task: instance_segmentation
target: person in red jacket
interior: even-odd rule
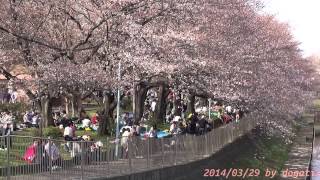
[[[91,120],[91,124],[95,125],[96,124],[99,122],[99,118],[98,120],[99,116],[98,113],[96,113],[92,116]]]

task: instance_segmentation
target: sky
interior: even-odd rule
[[[282,22],[287,22],[291,26],[292,32],[298,42],[299,41],[301,43],[300,47],[303,51],[303,56],[309,56],[315,54],[320,55],[320,0],[263,0],[265,4],[266,8],[264,10],[265,12],[273,14]]]

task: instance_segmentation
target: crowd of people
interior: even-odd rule
[[[4,136],[12,134],[11,133],[14,129],[14,122],[15,118],[12,112],[6,110],[0,113],[0,136]],[[1,143],[0,151],[1,150],[6,150],[9,144],[8,143],[8,139],[6,138],[2,138],[0,139],[4,141],[4,143]]]
[[[73,118],[68,117],[66,111],[59,112],[55,113],[53,113],[53,117],[55,126],[62,128],[64,128],[70,125],[71,122],[77,129],[90,130],[95,130],[95,132],[98,128],[99,122],[99,114],[97,113],[94,114],[91,118],[87,115],[85,111],[84,110],[80,112],[80,117],[75,119]]]
[[[39,124],[41,119],[41,117],[37,112],[31,111],[26,111],[26,112],[23,116],[23,122],[21,126],[21,128],[30,128],[32,127],[39,128]]]
[[[235,121],[237,124],[244,113],[238,108],[234,107],[234,108],[229,105],[226,106],[219,102],[215,102],[211,108],[210,118],[206,115],[208,112],[208,108],[204,107],[197,108],[195,113],[191,113],[186,116],[173,115],[171,112],[166,119],[170,124],[170,128],[160,131],[155,124],[149,128],[146,124],[147,120],[143,120],[138,124],[133,124],[133,115],[129,113],[124,113],[121,117],[122,121],[121,136],[120,143],[125,154],[128,152],[128,139],[131,137],[154,138],[170,137],[179,135],[186,134],[202,135],[212,130],[215,126],[216,123],[222,125]],[[148,101],[152,103],[151,104],[156,102],[154,99]],[[150,112],[154,111],[153,110],[152,106],[150,106]]]
[[[114,142],[120,142],[122,149],[126,154],[128,147],[128,139],[131,137],[138,137],[142,139],[149,138],[160,138],[169,137],[186,134],[202,135],[210,131],[215,127],[215,123],[225,124],[233,121],[238,122],[242,115],[239,108],[233,108],[229,105],[224,105],[219,102],[214,102],[212,107],[209,108],[211,112],[209,116],[207,107],[196,102],[196,108],[194,113],[187,114],[187,103],[186,96],[175,97],[174,93],[170,92],[168,96],[168,103],[166,111],[166,123],[169,124],[168,129],[160,129],[155,125],[148,126],[150,118],[155,113],[158,97],[156,91],[148,91],[147,98],[145,102],[145,110],[142,118],[139,124],[135,124],[133,113],[129,112],[124,112],[120,117],[120,138]],[[52,114],[54,121],[54,125],[60,129],[66,142],[63,145],[65,151],[70,153],[71,157],[75,157],[80,154],[83,149],[80,142],[88,142],[89,151],[94,152],[103,146],[100,141],[96,142],[88,135],[80,136],[76,136],[76,130],[94,131],[98,130],[100,118],[98,113],[94,113],[90,119],[84,110],[80,112],[80,117],[75,119],[68,116],[66,111],[56,112]],[[48,150],[49,146],[48,142],[43,142],[40,140],[36,140],[29,146],[24,155],[24,161],[31,162],[39,161],[39,158],[46,162],[49,156],[52,160],[55,166],[61,158],[59,150],[55,144],[50,145],[54,149]],[[0,116],[0,130],[3,135],[7,135],[14,130],[14,116],[9,112],[2,112]],[[27,111],[23,116],[23,123],[18,127],[25,128],[39,128],[39,124],[41,120],[40,115],[36,112],[32,111]],[[6,141],[1,149],[5,149],[8,144]],[[173,102],[178,99],[179,103]],[[39,156],[39,152],[44,152]]]
[[[34,139],[32,144],[28,146],[23,156],[23,160],[29,163],[41,163],[44,170],[49,168],[49,164],[51,160],[51,166],[53,170],[59,169],[64,165],[62,156],[58,146],[53,142],[55,141],[50,141],[50,137],[47,139]],[[99,156],[99,152],[100,152],[103,145],[101,141],[93,142],[90,136],[84,135],[85,136],[79,137],[78,142],[68,141],[68,144],[71,148],[70,152],[71,158],[77,158],[81,159],[81,155],[82,151],[85,154],[86,158],[90,158],[92,160],[98,160]]]
[[[9,89],[1,93],[0,94],[0,102],[3,103],[16,103],[18,98],[18,93],[16,89]]]
[[[88,154],[97,152],[104,144],[100,141],[95,142],[93,138],[92,139],[90,135],[76,136],[76,131],[80,129],[88,129],[93,130],[93,127],[98,125],[99,121],[99,116],[96,112],[90,120],[85,111],[81,111],[81,117],[78,119],[73,119],[68,117],[66,111],[52,113],[53,117],[55,126],[61,130],[63,137],[66,142],[61,144],[63,146],[63,150],[67,153],[70,153],[70,157],[75,158],[80,156],[81,152],[85,151]],[[24,160],[29,163],[33,163],[42,162],[44,168],[48,168],[49,159],[51,159],[53,169],[61,168],[62,164],[62,159],[59,148],[53,141],[50,141],[52,143],[49,147],[49,141],[43,139],[35,139],[33,143],[29,145],[24,154],[23,159]],[[39,124],[40,118],[39,114],[29,111],[24,114],[23,119],[23,125],[27,128],[39,128]]]

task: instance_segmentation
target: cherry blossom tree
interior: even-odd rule
[[[312,95],[310,68],[304,61],[287,25],[278,22],[274,17],[261,13],[262,3],[257,0],[222,0],[217,1],[207,0],[112,0],[108,1],[98,0],[6,0],[2,0],[0,10],[0,34],[1,72],[8,79],[16,79],[7,69],[13,64],[22,64],[29,69],[33,77],[32,81],[25,82],[24,88],[31,99],[36,99],[41,110],[45,126],[53,124],[51,113],[52,99],[58,96],[70,96],[78,112],[81,108],[81,99],[88,96],[93,96],[101,106],[102,118],[98,134],[107,134],[114,117],[113,113],[117,103],[115,91],[120,85],[122,92],[132,88],[135,99],[135,122],[139,123],[144,110],[143,106],[148,90],[152,88],[159,88],[159,93],[155,117],[160,122],[164,119],[167,96],[170,88],[180,91],[186,91],[189,95],[188,111],[194,112],[194,97],[199,96],[205,98],[216,98],[235,103],[243,107],[249,108],[252,113],[258,112],[259,118],[263,123],[278,122],[287,122],[273,118],[280,115],[286,120],[291,119],[290,115],[301,111]],[[118,66],[121,62],[121,80],[118,80]],[[34,93],[40,84],[39,94]]]

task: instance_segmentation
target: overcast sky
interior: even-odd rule
[[[320,54],[320,45],[319,47],[320,41],[320,0],[264,0],[266,7],[264,11],[271,13],[277,16],[280,21],[289,23],[292,29],[292,31],[297,40],[302,43],[300,47],[303,51],[306,56],[314,54]]]

